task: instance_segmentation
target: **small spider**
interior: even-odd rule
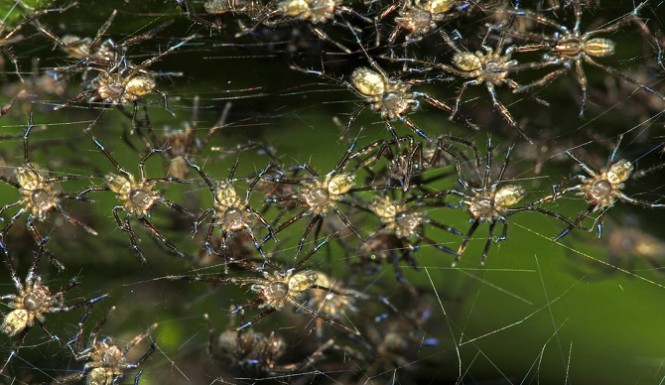
[[[156,349],[155,343],[151,340],[150,347],[136,362],[128,362],[127,353],[153,332],[158,325],[155,323],[151,325],[142,333],[136,336],[123,347],[116,345],[110,336],[99,341],[99,334],[107,320],[108,314],[94,326],[88,337],[88,346],[84,348],[82,335],[84,330],[83,324],[88,315],[87,312],[79,324],[79,331],[73,340],[68,343],[76,361],[85,361],[83,371],[58,379],[57,384],[75,382],[85,378],[87,385],[110,385],[117,384],[127,370],[135,369],[145,362]],[[109,314],[115,310],[115,306],[109,310]]]
[[[368,209],[381,221],[381,227],[369,236],[364,242],[371,242],[380,238],[378,234],[389,234],[397,238],[398,244],[403,247],[402,257],[406,257],[411,266],[419,267],[410,250],[416,250],[418,243],[424,242],[445,253],[450,254],[458,258],[459,254],[439,242],[435,241],[424,234],[424,225],[430,225],[456,235],[463,235],[457,230],[431,218],[418,209],[428,205],[424,196],[416,196],[399,201],[386,196],[375,196],[371,202]],[[403,276],[397,259],[389,260],[394,267],[397,278],[401,283]],[[398,253],[393,253],[386,256],[396,258]],[[416,201],[415,207],[409,207],[409,203]],[[416,239],[414,244],[408,239]],[[437,192],[437,196],[442,195]]]
[[[263,266],[269,266],[276,269],[270,274],[264,267],[244,266],[250,271],[261,276],[234,276],[230,278],[214,276],[198,276],[178,275],[166,276],[156,280],[182,280],[215,283],[229,283],[241,286],[248,286],[257,297],[246,304],[234,307],[233,314],[244,314],[245,309],[254,308],[263,310],[251,320],[236,328],[236,331],[245,330],[276,311],[281,311],[290,306],[313,317],[320,318],[325,322],[343,330],[352,335],[359,335],[358,331],[353,329],[334,318],[307,306],[307,300],[312,290],[320,290],[326,292],[337,292],[331,288],[320,286],[320,272],[313,270],[300,270],[304,263],[308,260],[319,250],[330,241],[333,235],[330,235],[297,261],[290,269],[279,268],[271,262],[274,256],[263,261]],[[338,295],[356,295],[355,292],[349,291]]]
[[[0,116],[4,115],[17,101],[21,103],[18,110],[27,115],[36,108],[50,111],[50,107],[38,107],[37,101],[56,97],[60,98],[66,94],[67,84],[54,70],[49,69],[41,73],[39,66],[39,58],[34,57],[32,61],[32,70],[29,77],[25,78],[23,83],[19,81],[6,84],[2,89],[3,94],[11,98],[10,103],[4,106],[0,107]]]
[[[470,3],[454,0],[404,0],[401,5],[398,15],[394,20],[396,25],[388,39],[389,45],[393,46],[402,29],[408,32],[405,38],[405,45],[420,40],[423,36],[436,29],[439,23],[452,19],[460,15],[462,11],[468,7]],[[381,14],[380,19],[382,19],[399,7],[399,3],[396,3]]]
[[[352,144],[342,159],[335,167],[322,178],[307,163],[294,168],[295,172],[302,170],[308,171],[310,177],[299,177],[295,179],[281,178],[278,183],[300,186],[292,194],[268,197],[265,201],[271,204],[279,204],[285,202],[296,202],[303,208],[300,212],[282,223],[275,230],[275,235],[304,218],[312,217],[298,243],[296,257],[301,252],[307,238],[314,228],[314,238],[317,238],[327,215],[332,212],[354,233],[358,234],[350,220],[340,209],[338,205],[354,186],[356,181],[354,173],[343,172],[351,154],[354,145]]]
[[[173,130],[167,127],[166,128],[162,139],[163,143],[162,147],[167,148],[163,153],[167,166],[167,175],[182,179],[186,178],[190,169],[185,158],[191,159],[193,156],[197,155],[207,146],[209,142],[218,130],[225,127],[227,118],[231,107],[231,103],[227,103],[218,122],[208,130],[204,138],[200,140],[196,135],[199,130],[198,123],[199,97],[197,96],[193,100],[192,116],[189,122],[185,125],[184,129]]]
[[[206,313],[205,318],[209,325],[210,335],[208,350],[210,355],[222,362],[230,361],[237,367],[251,369],[256,368],[263,372],[270,374],[296,373],[314,364],[323,358],[323,353],[334,345],[334,340],[331,339],[322,344],[305,358],[298,362],[283,364],[278,362],[287,354],[288,342],[281,336],[273,331],[268,335],[255,331],[251,328],[237,331],[232,322],[226,330],[220,334],[215,345],[215,332]]]
[[[522,69],[516,60],[511,59],[512,47],[504,50],[505,36],[501,35],[494,49],[484,44],[489,34],[485,38],[482,45],[483,51],[470,52],[460,49],[457,44],[443,31],[441,34],[444,40],[455,52],[452,59],[453,66],[442,64],[433,64],[444,71],[468,80],[464,81],[456,99],[455,106],[451,115],[451,119],[455,116],[459,109],[463,94],[468,86],[485,86],[492,100],[492,104],[509,124],[519,132],[526,140],[531,141],[517,123],[507,108],[499,101],[496,91],[497,86],[505,85],[514,90],[520,86],[514,80],[509,78],[510,73]]]
[[[77,61],[75,66],[86,69],[91,66],[97,68],[111,68],[118,58],[122,53],[123,44],[116,44],[113,40],[109,39],[102,41],[104,35],[111,25],[117,14],[117,10],[113,10],[106,22],[101,26],[94,38],[82,37],[69,34],[64,35],[61,39],[40,24],[37,24],[38,29],[47,37],[53,41],[69,58]]]
[[[207,216],[212,215],[213,219],[209,226],[203,246],[208,254],[219,254],[213,251],[211,243],[214,230],[219,227],[222,233],[221,238],[221,245],[223,249],[227,249],[227,238],[247,233],[261,256],[266,257],[260,243],[256,240],[253,229],[254,224],[258,221],[267,229],[269,233],[264,242],[271,238],[276,240],[276,236],[271,225],[265,220],[263,216],[250,207],[250,196],[254,187],[271,166],[269,166],[257,175],[247,188],[244,199],[240,198],[232,181],[237,167],[242,146],[238,146],[236,158],[230,172],[229,177],[225,180],[220,180],[215,183],[209,179],[200,167],[186,158],[189,165],[197,171],[212,193],[213,197],[213,207],[205,211],[196,219],[194,232],[196,233],[199,225]],[[221,255],[227,255],[223,250]]]
[[[155,178],[147,178],[145,170],[145,163],[152,155],[162,150],[154,149],[146,154],[139,162],[139,169],[140,179],[136,179],[134,175],[123,168],[91,132],[92,127],[97,122],[93,122],[84,131],[103,154],[107,157],[120,174],[109,173],[105,177],[106,186],[100,187],[90,187],[79,194],[79,198],[92,191],[112,191],[121,203],[113,208],[113,216],[119,228],[127,233],[133,250],[142,262],[147,262],[138,244],[138,238],[131,227],[130,217],[136,217],[139,221],[154,237],[180,257],[185,258],[188,257],[165,237],[148,219],[152,210],[160,203],[165,205],[176,211],[190,217],[194,217],[177,204],[164,197],[160,192],[155,190],[155,184],[168,182],[185,183],[185,181],[173,177]],[[122,210],[126,213],[124,220],[118,215]]]
[[[455,155],[448,150],[447,136],[440,136],[433,142],[419,143],[411,136],[403,136],[396,140],[379,140],[352,154],[351,159],[359,161],[358,168],[371,168],[370,174],[371,180],[368,186],[372,189],[386,188],[390,189],[400,186],[405,193],[413,186],[422,190],[426,190],[425,184],[445,177],[450,174],[445,172],[435,176],[425,177],[425,173],[434,169],[448,166],[454,164],[453,160]],[[377,170],[376,165],[383,156],[388,162]]]
[[[46,252],[44,248],[45,240],[40,243],[38,251],[34,255],[33,261],[23,282],[19,278],[11,257],[4,244],[0,243],[0,249],[4,255],[4,261],[10,272],[11,277],[18,294],[8,294],[0,296],[0,300],[9,302],[7,306],[12,310],[4,316],[0,330],[8,336],[17,338],[7,360],[0,371],[2,373],[18,350],[28,330],[37,324],[53,339],[58,338],[45,328],[46,314],[68,312],[84,306],[90,306],[107,296],[106,294],[90,299],[67,305],[64,298],[64,294],[76,285],[77,281],[73,280],[66,286],[53,293],[47,286],[42,283],[42,277],[35,273],[42,256]]]
[[[569,193],[573,193],[583,198],[585,202],[590,206],[583,212],[554,239],[559,240],[568,234],[573,229],[579,227],[583,220],[593,213],[601,213],[594,221],[599,238],[602,234],[604,217],[608,210],[618,201],[648,208],[665,208],[665,204],[661,204],[643,201],[630,197],[623,192],[626,183],[633,176],[634,166],[630,161],[623,159],[615,161],[619,146],[623,138],[621,134],[606,166],[595,172],[591,167],[573,155],[569,150],[565,153],[578,164],[587,175],[581,174],[573,176],[581,183],[559,190],[554,186],[554,192],[549,196],[543,198],[538,202],[551,202]],[[593,231],[593,224],[588,230]]]
[[[395,140],[399,138],[392,123],[397,120],[402,122],[418,135],[429,141],[429,137],[408,117],[409,113],[419,108],[421,99],[434,107],[447,112],[454,112],[453,108],[423,92],[410,91],[412,86],[428,82],[412,79],[407,81],[389,77],[387,74],[365,50],[360,39],[350,26],[353,33],[371,68],[362,66],[355,69],[350,76],[350,82],[333,77],[321,71],[310,70],[294,66],[290,68],[307,74],[314,75],[347,88],[361,98],[362,102],[352,114],[347,123],[342,138],[350,129],[352,124],[367,107],[376,112],[383,118],[390,133]],[[467,122],[468,125],[475,126]]]
[[[69,105],[80,102],[91,103],[99,102],[116,106],[122,111],[122,104],[134,103],[134,112],[132,116],[133,123],[137,112],[137,103],[145,96],[154,92],[159,93],[162,97],[166,111],[174,115],[168,108],[168,101],[166,93],[157,89],[156,74],[149,72],[146,68],[178,49],[197,36],[192,34],[155,56],[145,60],[138,65],[133,65],[127,62],[125,58],[114,63],[111,67],[100,69],[100,73],[91,81],[89,89],[81,93],[66,103],[55,108],[57,110]]]
[[[638,86],[644,90],[665,100],[665,96],[612,67],[601,64],[595,59],[614,55],[616,48],[616,43],[611,39],[599,36],[616,32],[628,23],[638,20],[637,14],[647,2],[642,2],[631,12],[600,28],[586,32],[580,32],[582,9],[579,0],[573,0],[575,23],[572,30],[567,27],[537,13],[526,10],[514,11],[518,15],[523,15],[543,26],[556,30],[548,34],[517,31],[505,31],[510,35],[519,39],[535,42],[512,47],[513,52],[534,52],[545,51],[540,67],[556,66],[560,67],[537,80],[514,88],[514,92],[519,93],[528,91],[548,84],[557,78],[574,70],[574,76],[582,91],[582,99],[580,109],[580,117],[585,112],[587,98],[587,80],[583,66],[585,64],[598,68],[613,76]]]
[[[322,314],[331,319],[337,320],[348,319],[352,313],[356,313],[358,309],[355,304],[358,299],[365,299],[370,298],[363,293],[346,287],[335,279],[321,272],[319,272],[315,283],[316,287],[325,289],[315,290],[311,290],[307,293],[309,297],[306,305],[318,313]],[[320,340],[323,336],[324,325],[325,321],[321,318],[316,318],[316,335]]]
[[[9,219],[0,232],[0,242],[4,241],[4,237],[19,217],[27,212],[26,226],[36,242],[39,243],[44,239],[34,225],[34,221],[44,222],[51,212],[57,211],[69,222],[80,227],[92,235],[98,235],[96,231],[68,214],[62,207],[62,201],[66,199],[74,199],[83,200],[77,195],[71,195],[61,191],[58,183],[76,178],[59,176],[52,178],[34,167],[29,158],[29,136],[34,126],[32,114],[30,115],[28,126],[22,137],[23,145],[24,165],[14,168],[15,181],[0,175],[0,180],[16,188],[21,196],[19,200],[6,204],[0,208],[0,215],[8,209],[16,206],[20,206],[19,210]]]
[[[455,266],[464,252],[470,239],[480,224],[485,222],[489,223],[489,233],[485,243],[481,260],[481,265],[485,264],[494,233],[495,225],[501,221],[503,234],[494,241],[499,242],[507,239],[508,223],[508,217],[521,211],[532,210],[561,220],[567,223],[571,222],[556,213],[541,208],[533,204],[521,207],[514,207],[526,197],[526,190],[523,186],[511,183],[504,184],[503,177],[508,165],[511,154],[515,144],[511,145],[507,150],[503,163],[496,179],[492,182],[492,164],[493,150],[491,138],[488,138],[487,151],[484,168],[477,148],[474,143],[461,139],[455,139],[461,144],[473,150],[473,166],[481,181],[479,185],[470,184],[465,177],[459,157],[456,166],[462,191],[454,189],[443,193],[456,195],[460,197],[459,204],[465,208],[470,216],[471,225],[458,249],[456,258],[453,264]]]

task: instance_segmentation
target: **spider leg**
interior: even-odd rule
[[[572,230],[579,227],[580,223],[586,218],[595,210],[597,209],[597,205],[592,204],[582,213],[573,221],[573,223],[566,228],[558,235],[554,239],[555,242],[557,242],[568,234]]]
[[[489,223],[489,227],[488,236],[486,240],[481,259],[481,266],[485,265],[493,237],[495,227],[497,223],[497,221],[492,221]],[[508,230],[507,229],[507,222],[504,222],[504,231]]]
[[[570,71],[571,69],[570,63],[564,61],[563,67],[552,72],[544,76],[540,79],[527,84],[521,85],[514,89],[513,88],[513,93],[521,93],[526,92],[534,88],[544,86]]]
[[[84,223],[75,218],[71,216],[65,211],[61,208],[58,208],[59,212],[64,216],[67,221],[76,226],[79,226],[89,234],[90,234],[95,236],[99,234],[93,229]]]
[[[299,362],[285,365],[272,365],[270,369],[270,373],[274,374],[285,373],[292,373],[297,372],[305,368],[313,365],[317,362],[323,358],[324,352],[330,348],[334,345],[334,339],[330,339],[322,344],[315,351]]]
[[[115,206],[113,209],[113,215],[116,222],[118,226],[122,231],[126,232],[130,240],[131,246],[135,253],[139,258],[142,263],[148,263],[138,245],[138,240],[134,232],[131,227],[129,214],[125,215],[124,221],[120,218],[119,213],[121,211],[125,211],[124,207],[120,206]]]
[[[180,257],[185,259],[189,257],[185,253],[181,251],[171,242],[164,236],[161,233],[146,217],[139,217],[138,219],[140,223],[142,223],[145,228],[149,230],[149,232],[153,234],[156,238]]]
[[[346,215],[341,212],[338,208],[332,208],[335,213],[340,219],[347,227],[350,230],[360,239],[361,237],[360,233]]]
[[[462,235],[462,233],[458,230],[452,227],[446,225],[435,220],[431,219],[428,218],[426,222],[427,223],[432,225],[438,228],[446,231],[456,235]]]
[[[459,261],[467,246],[467,244],[471,237],[479,226],[480,222],[478,219],[474,219],[467,233],[463,239],[461,244],[458,249],[456,257],[452,265],[454,267]]]
[[[622,193],[620,193],[617,198],[623,202],[628,203],[646,208],[656,208],[658,209],[665,208],[665,204],[661,204],[643,201],[632,198]]]
[[[511,126],[517,130],[521,136],[531,144],[533,144],[533,140],[529,138],[523,130],[519,126],[505,105],[499,101],[496,92],[494,85],[490,83],[486,83],[487,88],[492,100],[493,105],[500,113],[503,117],[509,124]]]
[[[236,328],[236,331],[241,331],[250,327],[264,318],[276,311],[276,308],[268,308],[254,317],[253,319]],[[248,307],[253,307],[258,306],[263,303],[262,299],[258,298],[258,299],[252,301],[244,305],[239,306],[232,312],[235,314],[243,310]]]
[[[283,230],[292,225],[301,219],[309,215],[309,212],[306,210],[304,210],[299,213],[295,215],[283,223],[274,230],[274,233],[277,234],[281,232]],[[268,235],[261,243],[265,243],[266,241],[270,239]]]
[[[445,253],[453,255],[457,260],[460,256],[458,253],[444,245],[439,242],[437,242],[428,237],[421,233],[415,234],[418,239],[423,241],[432,246]]]
[[[342,44],[332,39],[324,32],[321,29],[310,24],[308,24],[308,26],[311,32],[315,34],[320,40],[330,42],[345,53],[347,54],[351,54],[353,52],[348,48],[346,47]]]
[[[298,243],[297,247],[296,252],[294,255],[294,259],[296,259],[303,248],[305,243],[306,239],[315,225],[319,222],[323,220],[323,217],[320,215],[315,215],[306,227],[304,232]]]
[[[11,362],[13,358],[17,355],[20,348],[26,335],[30,328],[26,328],[21,331],[19,335],[14,342],[8,356],[3,365],[0,369],[0,374],[4,373],[6,369]]]
[[[401,117],[400,120],[404,123],[412,130],[421,137],[427,141],[431,143],[433,142],[420,128],[415,125],[412,120],[407,117]],[[395,139],[397,140],[400,138],[396,137]]]

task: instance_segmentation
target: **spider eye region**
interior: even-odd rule
[[[46,307],[49,297],[49,293],[42,289],[38,289],[31,292],[24,297],[22,301],[23,307],[29,312],[35,313],[39,312],[42,308]]]
[[[221,219],[221,221],[226,225],[224,226],[232,230],[239,230],[245,227],[246,223],[245,217],[243,211],[235,207],[231,207],[223,212]]]
[[[147,210],[154,204],[155,198],[151,192],[147,190],[139,188],[140,189],[134,189],[130,191],[129,196],[129,200],[133,206],[143,211]]]
[[[123,364],[123,355],[120,349],[115,345],[105,345],[101,350],[99,360],[100,366],[110,368],[114,368],[118,367]]]
[[[30,203],[37,215],[41,218],[44,215],[39,215],[45,213],[49,211],[56,206],[57,202],[53,195],[48,191],[44,189],[36,189],[31,192],[30,197]]]
[[[402,116],[409,109],[411,101],[405,94],[400,92],[390,91],[383,94],[382,104],[384,109],[387,113],[389,115],[396,117]]]
[[[269,284],[262,293],[266,300],[266,302],[278,302],[284,300],[288,296],[289,292],[289,286],[284,282],[280,281],[276,281]]]
[[[596,180],[591,183],[587,191],[587,197],[590,202],[597,204],[602,204],[602,202],[608,200],[611,196],[614,190],[612,183],[606,179],[599,179],[601,180]]]

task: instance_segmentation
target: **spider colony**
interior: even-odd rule
[[[484,355],[496,370],[509,366],[486,343],[509,346],[524,335],[492,323],[498,311],[485,309],[485,290],[498,290],[533,306],[533,284],[549,288],[549,272],[561,283],[571,280],[554,251],[585,253],[594,268],[607,259],[607,268],[658,288],[665,243],[650,219],[665,208],[662,182],[663,75],[661,4],[650,0],[635,5],[577,0],[527,2],[444,0],[418,0],[347,2],[332,0],[170,0],[158,7],[150,2],[57,2],[43,10],[15,0],[0,24],[1,69],[0,74],[0,247],[9,279],[4,288],[0,346],[6,346],[0,373],[8,383],[81,383],[107,385],[129,382],[341,384],[454,382],[492,382],[469,357]],[[656,303],[620,327],[635,341],[645,328],[641,318],[661,317]],[[635,314],[633,303],[648,303],[638,288],[611,298]],[[570,308],[604,299],[580,293],[555,297]],[[586,359],[572,355],[569,373],[591,376]],[[574,346],[589,349],[588,330],[581,330]],[[524,312],[518,322],[529,328],[540,322]],[[532,265],[542,249],[548,251],[547,265]],[[520,310],[501,310],[500,315],[513,317]],[[635,289],[635,282],[623,280],[621,288]],[[604,362],[612,362],[603,351],[595,350]],[[483,278],[470,285],[476,269]]]

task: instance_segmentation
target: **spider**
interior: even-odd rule
[[[112,191],[121,203],[113,208],[113,216],[119,228],[127,234],[130,240],[131,246],[135,253],[143,263],[147,262],[138,244],[138,238],[132,228],[130,218],[135,216],[139,221],[155,238],[180,257],[187,258],[186,254],[181,251],[172,243],[149,221],[150,213],[159,202],[189,217],[194,216],[176,203],[169,200],[154,188],[156,184],[168,182],[187,183],[175,177],[151,178],[146,178],[145,165],[146,161],[154,154],[163,150],[155,148],[143,156],[138,165],[140,179],[136,179],[134,175],[124,169],[91,132],[92,127],[97,122],[93,122],[84,131],[103,154],[107,157],[120,174],[109,173],[105,177],[106,187],[90,187],[79,194],[79,198],[92,191]],[[123,210],[126,214],[122,220],[119,214]]]
[[[355,313],[359,310],[355,305],[357,299],[367,299],[370,297],[362,293],[346,287],[335,279],[319,271],[315,285],[319,288],[328,288],[319,290],[312,290],[308,292],[309,300],[306,302],[308,307],[323,315],[334,320],[348,319],[351,313]],[[321,318],[316,318],[316,335],[320,340],[323,336],[324,324],[325,320]]]
[[[545,51],[543,57],[544,61],[540,66],[557,66],[561,67],[537,80],[517,87],[513,87],[514,92],[519,93],[528,91],[536,87],[543,86],[574,69],[574,76],[582,91],[582,98],[580,110],[580,117],[584,114],[587,98],[587,80],[583,66],[585,64],[599,68],[611,75],[638,86],[644,90],[665,100],[665,96],[616,69],[597,62],[596,59],[610,56],[614,54],[616,49],[616,44],[613,40],[600,36],[609,34],[617,31],[622,27],[636,19],[640,10],[647,2],[642,2],[631,12],[600,28],[585,32],[580,31],[582,9],[578,0],[573,0],[575,23],[572,30],[567,27],[541,15],[527,10],[514,11],[519,15],[525,15],[540,25],[555,29],[551,34],[534,33],[508,30],[507,33],[517,38],[535,42],[513,47],[513,52],[534,52]]]
[[[79,323],[79,330],[74,339],[67,344],[72,352],[76,361],[85,361],[83,371],[56,380],[57,384],[76,382],[84,378],[87,385],[110,385],[117,384],[127,370],[134,369],[143,364],[152,354],[157,349],[154,342],[151,338],[150,347],[136,362],[128,362],[127,353],[153,332],[159,324],[153,323],[142,333],[136,336],[123,347],[116,345],[110,336],[99,341],[99,334],[106,322],[109,314],[115,310],[114,305],[105,317],[94,326],[88,337],[88,346],[84,348],[82,335],[84,330],[82,325],[90,312],[86,313]],[[76,344],[75,349],[71,346]]]
[[[637,228],[629,227],[616,227],[611,229],[607,241],[607,248],[609,252],[608,262],[613,265],[618,265],[622,259],[626,259],[628,264],[628,269],[633,270],[636,260],[641,259],[645,260],[660,271],[663,268],[662,261],[665,256],[665,244],[661,239],[643,231]]]
[[[23,283],[19,278],[11,257],[5,245],[0,242],[0,249],[4,255],[4,261],[9,270],[14,285],[18,293],[0,296],[0,300],[9,301],[8,306],[12,310],[4,316],[0,330],[10,337],[17,337],[9,356],[0,371],[1,374],[18,351],[23,340],[30,328],[37,324],[52,338],[57,340],[57,337],[45,328],[46,315],[50,313],[57,313],[68,312],[84,306],[91,306],[108,295],[104,294],[89,300],[83,300],[69,305],[65,303],[64,294],[78,284],[75,279],[57,292],[52,292],[47,286],[42,283],[42,277],[35,273],[42,256],[46,253],[44,246],[47,238],[39,244],[38,251],[34,253],[33,260]]]
[[[470,52],[460,49],[454,41],[444,32],[440,32],[443,39],[455,52],[452,59],[453,66],[445,64],[433,64],[436,68],[468,80],[464,81],[456,99],[455,105],[451,115],[451,119],[455,116],[459,109],[463,94],[468,86],[485,85],[492,100],[493,107],[498,110],[505,120],[523,136],[527,141],[532,142],[519,126],[507,108],[499,101],[496,91],[497,86],[505,85],[514,90],[518,88],[519,84],[508,77],[510,73],[521,69],[533,67],[529,65],[522,66],[515,60],[511,59],[512,47],[504,50],[505,36],[501,35],[494,49],[484,44],[490,33],[488,32],[481,47],[483,51]]]
[[[235,365],[241,368],[255,368],[272,375],[283,373],[296,373],[322,359],[324,352],[334,345],[334,340],[330,339],[321,345],[301,361],[287,364],[279,364],[280,359],[287,353],[288,343],[283,337],[273,331],[268,335],[255,331],[251,328],[243,330],[236,330],[232,322],[226,330],[220,334],[215,345],[215,331],[206,313],[205,317],[209,327],[210,337],[208,347],[209,355],[222,362],[230,361]]]
[[[469,7],[469,3],[455,0],[406,0],[401,3],[401,8],[398,12],[398,16],[394,20],[396,25],[388,39],[389,45],[393,46],[402,30],[408,31],[405,40],[405,45],[420,40],[425,35],[438,27],[438,23],[455,18],[460,15],[460,12]],[[400,6],[398,2],[380,14],[380,21]]]
[[[358,234],[350,220],[337,206],[352,189],[356,181],[354,173],[343,172],[355,143],[355,140],[338,164],[322,178],[307,164],[303,164],[294,168],[295,172],[305,169],[311,176],[294,179],[281,178],[278,183],[296,185],[300,186],[292,194],[268,197],[265,201],[271,204],[279,204],[285,202],[297,202],[303,207],[300,212],[279,225],[274,231],[276,235],[303,218],[312,217],[299,241],[295,257],[299,255],[309,234],[314,230],[314,238],[317,238],[327,215],[332,212],[354,233]],[[267,237],[263,242],[268,241]]]
[[[212,193],[213,197],[213,208],[206,210],[195,220],[195,234],[200,223],[209,215],[213,215],[204,243],[204,248],[208,254],[217,254],[212,250],[211,241],[215,228],[220,228],[222,232],[221,243],[223,249],[227,248],[226,242],[228,237],[244,234],[248,235],[262,257],[266,257],[261,245],[256,239],[252,227],[258,221],[267,229],[269,233],[264,242],[271,238],[276,240],[276,236],[271,225],[267,222],[263,216],[250,207],[249,203],[251,193],[254,187],[271,166],[270,165],[256,176],[249,185],[244,199],[239,198],[237,191],[233,184],[233,178],[238,165],[240,152],[243,146],[238,146],[236,152],[237,156],[230,170],[229,177],[225,180],[220,180],[214,183],[208,178],[202,169],[188,158],[185,158],[188,164],[197,171]],[[227,255],[223,251],[221,255]]]
[[[496,179],[492,182],[492,162],[493,150],[491,138],[488,138],[484,171],[478,150],[474,143],[466,140],[457,138],[457,142],[472,149],[474,154],[473,161],[475,170],[481,178],[481,185],[475,185],[468,182],[464,175],[459,157],[456,166],[462,191],[452,190],[443,192],[444,195],[453,194],[461,198],[459,204],[465,208],[470,216],[471,225],[458,249],[456,258],[453,264],[455,266],[464,252],[468,243],[480,224],[485,222],[489,223],[489,231],[482,254],[481,265],[485,264],[497,222],[502,222],[502,235],[495,240],[497,243],[507,238],[508,224],[508,217],[521,211],[532,210],[554,217],[567,223],[572,223],[565,218],[558,214],[542,208],[533,203],[522,207],[514,207],[526,197],[526,190],[523,186],[511,183],[504,184],[503,178],[509,162],[510,156],[515,145],[514,143],[507,149],[503,164]]]
[[[402,257],[405,257],[411,266],[418,269],[418,265],[411,252],[416,249],[416,245],[421,242],[425,242],[443,252],[458,257],[457,253],[439,242],[435,241],[424,234],[424,225],[430,225],[456,235],[462,235],[462,233],[455,229],[431,218],[419,210],[420,207],[433,205],[437,206],[442,204],[437,202],[428,204],[424,196],[415,196],[401,200],[394,200],[387,196],[375,196],[369,204],[369,209],[381,222],[381,227],[366,238],[363,242],[374,242],[378,239],[382,239],[378,234],[386,234],[389,240],[391,236],[395,236],[398,245],[402,246]],[[387,259],[394,267],[397,280],[403,282],[403,277],[396,253],[381,254],[392,259]],[[408,239],[417,239],[416,244],[412,244]],[[409,203],[416,202],[415,207],[409,207]],[[442,195],[437,192],[437,196]]]
[[[543,198],[538,202],[551,202],[569,193],[581,196],[589,206],[556,237],[555,242],[566,236],[573,229],[579,227],[583,220],[593,213],[601,213],[594,221],[599,238],[602,234],[604,218],[607,211],[618,201],[648,208],[665,208],[665,204],[661,204],[643,201],[630,197],[623,192],[626,183],[633,175],[634,167],[632,163],[625,159],[615,160],[623,135],[620,135],[616,145],[609,158],[606,166],[597,171],[579,159],[569,151],[565,153],[580,166],[586,175],[582,174],[575,175],[572,179],[580,180],[578,184],[558,190],[557,186],[553,186],[553,194]],[[593,224],[588,230],[593,231]],[[642,172],[639,176],[645,175]]]
[[[165,110],[173,115],[175,114],[168,109],[168,101],[166,93],[157,89],[156,74],[146,71],[146,68],[184,45],[196,37],[196,35],[190,35],[152,58],[148,58],[138,65],[129,64],[124,57],[108,68],[100,69],[100,73],[91,81],[89,89],[76,96],[71,100],[62,105],[56,106],[55,111],[77,102],[84,101],[89,104],[99,102],[112,105],[123,111],[122,104],[134,103],[134,112],[131,117],[134,123],[138,107],[137,103],[145,96],[154,92],[159,93],[162,97]]]
[[[301,258],[289,269],[282,269],[276,266],[271,262],[271,258],[263,261],[263,266],[269,266],[276,269],[271,273],[264,269],[245,265],[248,270],[260,276],[234,276],[230,278],[222,277],[175,275],[158,278],[160,280],[183,280],[216,283],[229,283],[241,286],[249,286],[251,291],[257,295],[255,299],[234,308],[233,314],[243,314],[246,308],[256,308],[262,311],[251,320],[236,328],[236,332],[245,330],[276,311],[280,311],[289,306],[296,308],[299,312],[303,312],[313,317],[317,317],[328,323],[345,331],[350,334],[358,336],[359,332],[353,329],[334,318],[307,306],[307,296],[314,290],[318,290],[335,293],[339,295],[356,295],[356,292],[338,292],[332,288],[320,286],[320,272],[313,270],[300,270],[304,263],[308,260],[319,250],[330,241],[333,235],[330,235]]]
[[[23,147],[24,165],[14,168],[15,181],[0,175],[0,180],[16,188],[21,196],[19,200],[6,204],[0,208],[0,214],[13,207],[20,206],[19,210],[9,219],[0,232],[0,242],[4,241],[5,236],[19,217],[27,212],[26,225],[35,242],[39,243],[44,239],[34,225],[34,221],[44,222],[52,211],[58,211],[69,223],[79,226],[91,235],[98,235],[95,230],[68,214],[62,207],[62,201],[66,199],[85,200],[76,195],[69,194],[62,192],[57,182],[72,180],[77,178],[62,176],[52,178],[42,171],[34,167],[30,160],[29,153],[29,136],[34,126],[32,113],[29,117],[28,125],[22,137]]]
[[[333,77],[321,71],[309,70],[293,65],[292,69],[322,78],[345,87],[361,98],[362,102],[352,114],[348,121],[342,137],[350,130],[352,124],[367,107],[376,112],[384,119],[389,132],[395,140],[399,138],[392,122],[398,120],[404,123],[415,133],[428,141],[432,140],[407,116],[410,112],[419,108],[421,99],[434,107],[447,112],[455,112],[452,108],[440,101],[422,92],[411,91],[411,86],[428,82],[413,79],[405,81],[389,77],[386,73],[366,51],[362,45],[360,39],[350,26],[349,26],[369,63],[371,68],[362,66],[355,69],[350,76],[350,82]],[[469,126],[476,127],[472,123],[466,122]]]
[[[449,173],[445,173],[425,178],[424,173],[432,169],[443,167],[453,164],[454,154],[448,149],[447,136],[440,136],[433,142],[422,143],[407,135],[395,140],[379,140],[358,151],[351,155],[351,159],[358,158],[359,162],[358,168],[365,168],[372,167],[370,174],[371,180],[370,189],[382,188],[393,188],[400,185],[405,193],[414,185],[419,189],[424,190],[427,183],[446,177]],[[376,164],[383,157],[387,158],[387,164],[375,171]],[[369,157],[361,158],[369,153]]]
[[[78,36],[68,34],[60,38],[41,25],[37,24],[38,29],[47,37],[53,41],[58,47],[67,54],[68,58],[78,61],[77,65],[82,65],[86,68],[92,66],[99,68],[111,68],[116,61],[118,54],[120,54],[124,45],[118,45],[113,40],[109,39],[102,41],[104,35],[111,25],[117,14],[117,10],[113,10],[106,22],[101,26],[94,38],[82,38]]]

